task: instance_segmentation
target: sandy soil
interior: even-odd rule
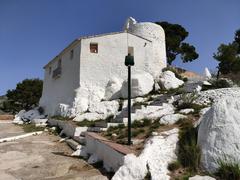
[[[23,129],[19,126],[12,124],[11,121],[5,120],[7,121],[1,120],[0,123],[0,139],[3,138],[14,136],[20,135],[25,133],[24,132]]]
[[[69,157],[62,154],[71,154],[72,150],[64,143],[59,143],[59,137],[54,136],[47,133],[43,133],[42,135],[34,136],[29,137],[12,142],[0,143],[0,180],[14,180],[18,179],[25,180],[38,180],[42,179],[59,180],[99,180],[108,179],[100,173],[100,171],[89,165],[85,161],[78,158]],[[6,134],[13,136],[15,129],[17,133],[22,133],[21,128],[12,124],[4,124],[0,123],[0,137],[6,137]]]

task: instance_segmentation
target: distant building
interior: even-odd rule
[[[86,86],[91,87],[91,85],[105,88],[110,78],[114,76],[123,79],[127,79],[127,69],[124,63],[125,56],[129,53],[134,54],[135,65],[132,69],[132,73],[149,72],[154,78],[158,77],[164,67],[166,67],[166,58],[165,35],[164,30],[158,25],[150,22],[138,23],[132,18],[129,18],[126,23],[123,31],[98,35],[83,37],[78,38],[74,41],[44,67],[45,73],[42,97],[39,104],[45,109],[46,114],[53,115],[60,103],[67,104],[70,106],[73,104],[76,94],[76,89]]]

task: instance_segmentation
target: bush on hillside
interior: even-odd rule
[[[228,88],[233,86],[233,82],[229,79],[225,78],[220,78],[222,79],[213,79],[209,80],[209,83],[212,85],[206,85],[208,86],[204,85],[206,86],[203,85],[202,90],[216,89],[223,88]]]
[[[216,173],[216,174],[220,179],[227,180],[239,180],[240,178],[240,165],[235,163],[229,163],[226,161],[221,160],[220,162],[219,160],[219,166],[220,166]]]
[[[18,112],[23,109],[28,110],[34,107],[38,106],[39,101],[42,93],[43,83],[43,81],[39,79],[26,79],[21,82],[17,84],[16,89],[10,90],[8,90],[6,95],[8,100],[3,103],[3,105],[2,110],[6,112],[10,112],[14,113]]]
[[[180,124],[179,139],[178,162],[179,161],[180,162],[182,166],[190,169],[190,171],[197,172],[199,168],[201,153],[199,146],[197,144],[197,133],[198,135],[197,129],[193,127],[192,121],[188,119],[185,119],[178,122]]]

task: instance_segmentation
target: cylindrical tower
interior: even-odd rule
[[[159,74],[163,68],[167,66],[166,55],[166,51],[165,34],[164,30],[161,26],[154,23],[148,22],[143,22],[137,23],[135,19],[131,18],[128,18],[125,25],[125,30],[128,31],[128,32],[147,39],[151,41],[152,41],[151,58],[150,60],[148,57],[149,64],[149,66],[152,70],[154,74],[158,74],[158,70]],[[155,67],[156,65],[159,67],[158,69]]]

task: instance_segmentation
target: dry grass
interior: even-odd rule
[[[0,115],[0,120],[13,120],[14,119],[14,115]]]

